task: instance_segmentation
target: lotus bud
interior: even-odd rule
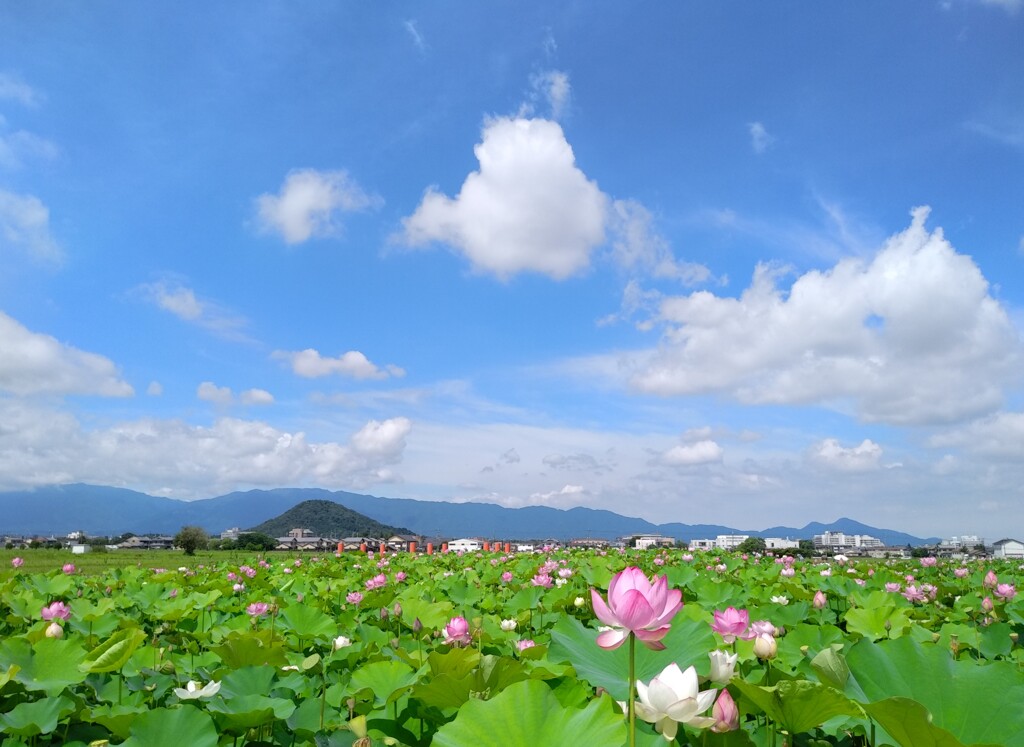
[[[580,596],[581,597],[576,597],[573,604],[577,608],[581,608],[585,605],[585,601],[584,597]]]
[[[389,615],[388,610],[385,608],[381,608],[380,611],[380,618],[382,621],[386,621],[388,619]]]
[[[412,628],[414,632],[418,634],[422,631],[423,627],[422,623],[418,617],[416,617],[413,624]]]
[[[986,612],[990,612],[994,609],[994,605],[991,598],[986,596],[982,601],[981,605],[982,609]]]
[[[824,593],[819,590],[814,595],[812,604],[815,609],[824,609],[827,605],[827,599]]]
[[[777,654],[777,643],[773,635],[765,633],[759,635],[755,638],[753,650],[758,659],[768,660],[773,659]]]
[[[1011,632],[1009,636],[1013,644],[1017,644],[1019,639],[1019,634],[1015,632]]]
[[[392,613],[396,618],[400,618],[402,614],[402,607],[400,603],[396,602],[392,609]]]
[[[60,624],[54,621],[45,629],[45,636],[49,638],[59,639],[63,637],[63,629]]]

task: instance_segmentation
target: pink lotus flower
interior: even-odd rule
[[[998,579],[996,575],[993,571],[989,570],[986,574],[983,580],[983,585],[987,588],[995,588],[998,583]]]
[[[532,585],[550,589],[553,585],[553,579],[546,573],[539,573],[531,579]]]
[[[395,574],[395,578],[396,582],[402,582],[407,579],[407,575],[404,571],[400,571]]]
[[[815,594],[813,598],[812,604],[815,609],[822,609],[826,607],[828,603],[826,595],[819,589]]]
[[[726,689],[722,689],[712,708],[712,716],[715,720],[715,724],[710,728],[713,732],[720,733],[732,731],[739,729],[739,712],[734,700]]]
[[[501,574],[501,579],[503,583],[510,583],[513,579],[513,575],[510,571],[506,571]]]
[[[596,590],[590,590],[595,613],[599,620],[611,629],[602,631],[597,638],[597,644],[607,650],[616,650],[632,633],[651,650],[661,650],[665,648],[661,641],[670,629],[670,621],[683,605],[681,591],[668,589],[667,576],[660,576],[652,583],[638,567],[628,567],[613,577],[609,585],[607,602]]]
[[[61,619],[66,620],[70,618],[70,610],[63,601],[58,601],[45,606],[41,610],[41,618],[46,621],[51,621],[57,619]]]
[[[1006,600],[1010,600],[1016,596],[1017,592],[1014,586],[1010,584],[998,584],[994,592],[995,596],[999,597]]]
[[[780,576],[787,577],[794,577],[796,572],[794,568],[790,567],[786,567],[780,570]]]
[[[445,637],[444,642],[448,644],[454,643],[464,645],[471,642],[471,638],[468,621],[464,617],[458,616],[451,619],[444,629]]]
[[[63,564],[62,570],[64,574],[69,575],[74,574],[76,570],[74,563]]]
[[[779,634],[779,629],[774,626],[770,621],[762,620],[751,624],[750,629],[747,634],[743,636],[743,640],[750,640],[757,636],[764,635],[774,636]]]
[[[532,647],[536,645],[534,640],[530,639],[523,639],[516,642],[516,647],[520,652]]]
[[[922,567],[933,567],[937,565],[937,558],[935,557],[929,556],[921,558],[920,562]]]
[[[966,568],[958,568],[954,570],[954,574],[956,578],[964,578],[969,574],[969,570]]]
[[[360,604],[364,597],[360,592],[356,591],[357,592],[352,592],[346,595],[346,601],[351,604],[356,605]]]
[[[255,618],[264,616],[268,613],[269,607],[268,603],[259,602],[252,603],[247,606],[246,611],[252,618]]]
[[[922,602],[927,601],[927,597],[924,592],[913,585],[908,585],[902,595],[910,602]]]
[[[896,593],[901,590],[901,586],[899,583],[891,582],[887,582],[884,587],[884,590],[889,593]]]
[[[15,569],[22,566],[24,562],[23,558],[19,557],[12,558],[11,564]]]
[[[734,642],[737,637],[743,637],[749,625],[749,613],[745,610],[738,610],[733,607],[729,607],[723,612],[715,610],[713,614],[714,619],[711,625],[713,631],[721,635],[725,643],[729,644]]]

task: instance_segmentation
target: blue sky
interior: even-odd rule
[[[189,500],[252,487],[312,486],[422,499],[604,508],[657,521],[709,522],[754,529],[845,516],[922,535],[1024,536],[1024,1],[953,1],[894,4],[570,3],[303,4],[3,3],[0,15],[0,490],[74,481],[111,484]]]

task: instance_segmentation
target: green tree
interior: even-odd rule
[[[265,551],[272,550],[277,546],[277,541],[272,537],[263,533],[257,532],[248,532],[240,535],[234,544],[235,549],[255,551]]]
[[[185,554],[190,556],[195,554],[196,550],[201,549],[206,549],[209,542],[209,538],[207,534],[201,527],[195,526],[185,526],[179,531],[174,540],[174,544],[178,547],[184,550]]]
[[[736,546],[736,552],[749,554],[757,552],[762,553],[766,550],[766,544],[764,539],[760,537],[749,537]]]

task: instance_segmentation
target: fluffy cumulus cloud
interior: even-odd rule
[[[201,383],[197,388],[197,396],[200,400],[219,405],[227,405],[232,403],[234,399],[232,390],[228,387],[219,387],[211,382],[207,381]]]
[[[706,291],[663,299],[657,320],[666,327],[662,343],[654,354],[635,359],[632,384],[641,391],[665,395],[721,393],[744,403],[821,404],[855,410],[861,419],[896,424],[939,424],[966,420],[995,411],[1002,403],[1004,390],[1019,369],[1024,346],[1005,309],[989,293],[989,285],[972,259],[955,251],[939,230],[925,229],[928,208],[914,209],[911,227],[889,239],[872,259],[846,258],[827,271],[810,271],[797,278],[786,291],[779,283],[784,273],[772,266],[759,265],[750,286],[737,298],[718,296]]]
[[[332,375],[338,375],[359,380],[378,380],[393,377],[402,377],[406,372],[400,367],[390,364],[380,367],[373,363],[361,351],[348,351],[336,357],[324,357],[316,349],[307,349],[302,351],[276,351],[272,354],[274,358],[287,361],[296,375],[306,378],[317,378]]]
[[[380,198],[364,191],[346,171],[319,171],[312,168],[290,171],[277,195],[266,193],[256,199],[257,218],[260,229],[265,232],[279,234],[287,244],[298,244],[311,239],[338,235],[341,228],[340,217],[342,213],[362,211],[380,204]]]
[[[828,438],[815,445],[811,451],[811,458],[817,463],[828,468],[845,472],[863,472],[878,469],[883,452],[882,447],[868,439],[863,440],[859,445],[852,447],[843,447],[837,439]]]
[[[262,389],[254,388],[241,392],[240,399],[242,403],[248,405],[269,405],[274,403],[275,399],[271,393]]]
[[[501,117],[486,122],[481,141],[474,149],[480,168],[468,176],[455,199],[430,188],[413,215],[403,220],[405,242],[415,246],[441,241],[465,255],[477,270],[504,278],[528,270],[562,280],[589,267],[591,252],[604,242],[608,198],[576,165],[573,152],[559,124],[549,120]]]
[[[677,445],[660,454],[657,460],[660,464],[675,467],[684,467],[722,462],[723,456],[723,449],[714,440],[701,440],[693,443]]]
[[[0,311],[0,391],[22,396],[29,395],[64,395],[79,394],[112,397],[128,397],[134,394],[133,388],[121,378],[116,366],[111,360],[101,355],[80,350],[60,342],[51,336],[33,332],[6,314]]]
[[[49,210],[43,202],[33,195],[20,195],[0,188],[0,258],[10,251],[26,253],[36,260],[52,264],[61,264],[64,258],[64,252],[51,234],[49,222]]]
[[[222,418],[207,427],[174,420],[140,419],[90,431],[65,412],[31,407],[25,402],[0,400],[0,490],[70,482],[85,482],[123,486],[183,498],[205,497],[247,486],[314,485],[332,488],[360,489],[397,479],[393,466],[401,462],[410,423],[402,418],[367,424],[346,442],[310,442],[303,432],[288,433],[261,421]]]

